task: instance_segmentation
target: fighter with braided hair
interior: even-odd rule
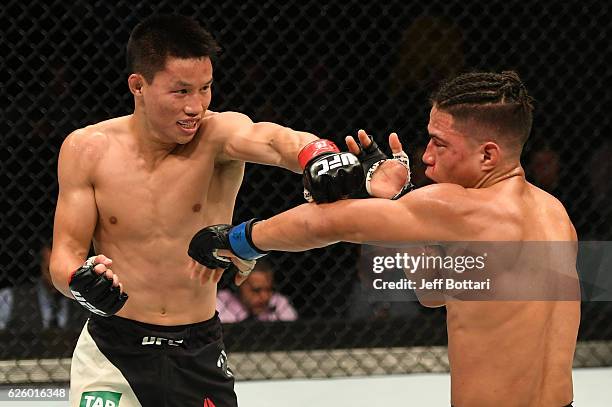
[[[437,183],[413,191],[396,200],[370,199],[341,201],[323,205],[305,204],[260,222],[249,221],[237,226],[217,225],[206,228],[196,234],[189,247],[190,256],[205,265],[215,253],[247,259],[262,256],[269,250],[302,251],[339,242],[470,242],[474,244],[503,241],[513,243],[517,253],[491,252],[488,258],[497,272],[495,295],[514,289],[515,297],[506,295],[503,301],[488,296],[487,300],[465,301],[445,290],[416,289],[419,300],[425,306],[447,306],[448,352],[451,370],[451,403],[456,406],[572,406],[572,364],[580,317],[580,292],[576,269],[576,232],[564,207],[556,198],[526,181],[519,157],[531,130],[533,101],[516,72],[464,74],[443,83],[432,96],[428,130],[430,140],[421,160],[427,165],[425,175]],[[546,293],[548,288],[559,288],[556,297],[527,299],[522,291],[536,288]],[[526,255],[533,241],[545,244],[536,259]],[[362,145],[367,145],[367,134],[361,130],[358,135]],[[434,280],[442,273],[435,269],[426,281]],[[358,153],[355,140],[348,139],[351,151]],[[566,248],[561,251],[551,250],[555,247]],[[538,278],[548,271],[546,279]]]

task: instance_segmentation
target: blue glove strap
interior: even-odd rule
[[[253,260],[264,256],[268,253],[261,252],[251,243],[247,232],[247,223],[252,221],[244,222],[230,229],[229,238],[231,249],[237,256],[245,260]]]

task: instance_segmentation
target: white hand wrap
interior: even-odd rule
[[[401,191],[410,184],[411,176],[409,158],[407,154],[403,151],[399,153],[393,153],[393,157],[391,160],[397,161],[405,167],[407,171],[407,177],[404,186],[399,190]],[[373,195],[371,189],[371,180],[375,172],[382,163],[389,159],[385,159],[374,163],[368,171],[366,175],[365,186],[368,194]]]

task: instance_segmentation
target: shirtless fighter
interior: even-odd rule
[[[301,251],[343,241],[356,242],[461,241],[567,242],[573,248],[578,236],[562,204],[555,198],[527,182],[520,161],[521,150],[530,132],[532,121],[532,101],[516,72],[463,74],[445,83],[433,95],[428,130],[431,139],[422,158],[427,167],[426,175],[437,183],[413,191],[396,201],[376,199],[348,200],[321,205],[306,204],[260,222],[250,221],[238,226],[216,225],[198,232],[190,244],[191,255],[203,264],[210,264],[213,250],[224,256],[238,256],[246,260],[262,255],[270,250]],[[451,369],[451,402],[456,407],[551,406],[569,406],[572,402],[572,363],[579,323],[580,306],[577,279],[573,277],[574,284],[571,288],[578,296],[569,301],[449,301],[433,304],[420,298],[424,305],[447,305],[448,351]],[[564,267],[575,277],[576,252],[572,250]],[[361,130],[358,135],[362,145],[368,144],[367,135]],[[358,152],[355,140],[349,138],[351,152]],[[552,263],[555,259],[546,258],[542,264]]]
[[[218,48],[210,34],[188,17],[160,16],[145,20],[133,29],[128,43],[129,87],[135,102],[134,114],[105,121],[73,132],[65,139],[59,155],[58,174],[60,188],[55,217],[51,270],[54,284],[67,297],[72,297],[93,313],[81,334],[74,353],[71,371],[71,405],[138,406],[237,406],[237,402],[221,336],[221,326],[215,311],[216,285],[229,261],[216,270],[208,269],[191,260],[185,250],[193,233],[208,224],[231,222],[236,196],[242,181],[245,161],[278,166],[297,172],[304,171],[305,194],[318,202],[333,201],[364,189],[364,169],[352,153],[340,153],[334,143],[272,123],[253,123],[247,116],[233,112],[216,113],[209,110],[213,77],[212,59]],[[233,260],[239,271],[236,277],[237,285],[245,279],[255,263]],[[384,195],[393,180],[379,176],[379,182],[372,178],[372,191]],[[93,238],[97,256],[85,260]]]

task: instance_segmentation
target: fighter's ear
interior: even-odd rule
[[[128,78],[128,85],[131,92],[133,94],[136,96],[142,96],[142,89],[144,85],[145,81],[144,77],[142,75],[136,74],[131,74]]]
[[[489,141],[481,145],[480,149],[481,155],[481,168],[486,171],[490,170],[496,167],[499,163],[501,159],[501,151],[499,145],[493,142]]]

